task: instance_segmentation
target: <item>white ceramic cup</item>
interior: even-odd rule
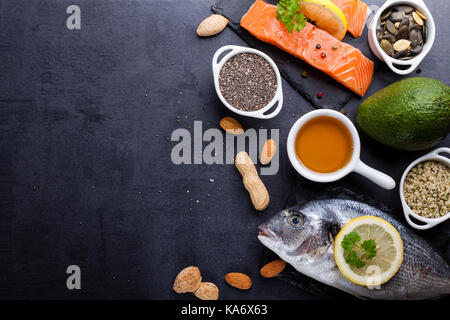
[[[391,177],[364,164],[360,159],[360,139],[357,130],[351,121],[345,116],[339,112],[328,109],[323,109],[310,112],[301,117],[292,127],[289,133],[287,144],[287,149],[289,158],[292,165],[299,174],[310,180],[323,183],[336,181],[342,178],[351,172],[355,172],[360,174],[372,181],[381,187],[390,190],[395,188],[395,182]],[[295,147],[295,143],[298,132],[307,121],[320,116],[327,116],[335,118],[342,122],[347,128],[351,134],[353,141],[353,153],[349,162],[342,168],[335,172],[329,173],[319,173],[311,170],[301,163],[296,154]]]
[[[400,75],[407,75],[414,71],[423,60],[429,52],[434,44],[436,32],[434,20],[423,0],[387,0],[375,14],[368,28],[368,38],[370,47],[374,54],[381,60],[385,62],[392,71]],[[427,41],[425,42],[423,50],[420,54],[409,60],[401,60],[395,59],[387,55],[381,47],[377,39],[376,30],[382,13],[388,8],[397,5],[408,5],[412,6],[427,17],[426,23],[427,29]],[[411,66],[405,70],[399,69],[394,65]]]
[[[283,97],[281,77],[278,68],[271,58],[262,52],[254,49],[233,45],[229,45],[221,47],[217,50],[213,57],[212,66],[215,88],[217,94],[222,103],[230,110],[238,114],[245,116],[263,119],[269,119],[275,117],[281,111],[283,104]],[[269,62],[275,73],[277,82],[277,90],[272,100],[264,107],[255,111],[246,111],[240,110],[230,105],[224,98],[221,92],[219,84],[219,76],[222,66],[232,57],[241,53],[252,53],[260,56]],[[276,102],[278,104],[274,110],[270,113],[266,114],[268,110],[275,106]],[[225,51],[229,51],[219,60],[219,58]]]
[[[418,159],[409,165],[405,171],[401,179],[400,184],[399,192],[402,205],[405,217],[408,223],[413,227],[419,230],[426,230],[431,228],[445,221],[450,218],[450,212],[443,216],[439,218],[426,218],[415,213],[406,203],[403,191],[404,181],[407,175],[412,168],[418,164],[422,162],[429,161],[438,161],[443,163],[450,167],[450,159],[439,154],[445,153],[450,156],[450,148],[443,147],[435,150]],[[410,216],[414,217],[417,220],[424,223],[423,225],[415,224],[410,218]]]

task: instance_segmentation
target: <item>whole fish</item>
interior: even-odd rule
[[[306,203],[280,212],[260,226],[259,240],[267,247],[276,253],[280,258],[289,263],[299,272],[316,280],[344,291],[361,298],[370,299],[427,299],[439,297],[450,293],[450,268],[446,261],[426,242],[407,229],[403,225],[380,210],[359,202],[346,200],[320,200]],[[364,215],[370,215],[382,218],[391,223],[398,231],[403,241],[404,247],[404,257],[402,265],[394,277],[384,284],[375,288],[370,288],[354,284],[342,275],[334,260],[334,238],[340,230],[349,220]]]

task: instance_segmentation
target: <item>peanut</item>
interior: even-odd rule
[[[270,201],[269,194],[265,186],[259,176],[256,169],[249,156],[247,152],[243,151],[238,153],[235,159],[235,165],[239,171],[243,178],[243,183],[247,191],[249,192],[251,200],[256,210],[261,211],[267,208]]]
[[[277,150],[277,147],[275,141],[271,139],[268,139],[263,146],[262,150],[261,151],[260,160],[261,164],[265,165],[269,163],[271,161]]]

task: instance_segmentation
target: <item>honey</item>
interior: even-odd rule
[[[296,137],[295,144],[295,150],[298,160],[312,171],[320,173],[330,173],[338,171],[347,165],[351,158],[353,153],[353,139],[349,130],[343,122],[335,118],[327,116],[321,116],[312,119],[305,123],[299,131]]]

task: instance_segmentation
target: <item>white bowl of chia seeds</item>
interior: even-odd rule
[[[213,58],[212,65],[216,93],[223,104],[230,110],[238,114],[245,116],[263,119],[269,119],[275,117],[281,111],[283,103],[283,98],[281,77],[278,69],[276,65],[270,57],[260,51],[250,48],[232,45],[228,45],[222,47],[216,51]]]
[[[446,154],[450,157],[450,148],[443,147],[435,150],[418,159],[409,165],[401,178],[399,192],[404,214],[407,221],[413,228],[420,230],[427,230],[445,221],[450,218],[450,193],[449,189],[450,173],[450,159],[440,154]],[[420,224],[413,222],[411,217],[418,221]]]

